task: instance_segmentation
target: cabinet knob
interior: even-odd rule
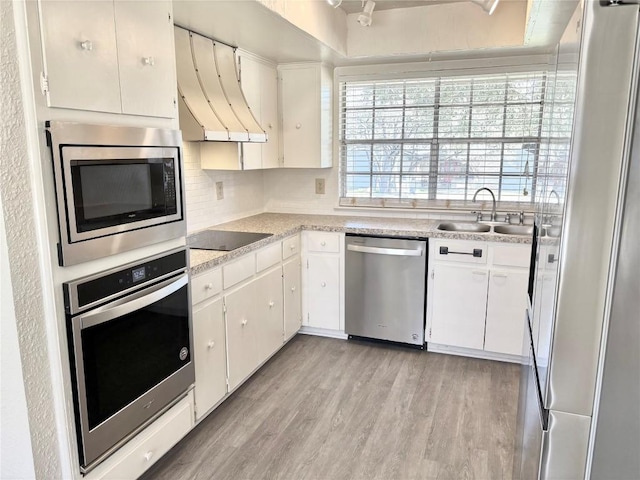
[[[297,287],[293,286],[291,288],[291,292],[295,292],[296,288]]]
[[[146,462],[150,461],[154,454],[153,451],[147,451],[143,456]]]
[[[272,307],[276,304],[272,301],[270,301],[268,305],[269,307],[270,308],[274,308]]]
[[[80,42],[80,46],[83,50],[87,51],[91,51],[93,49],[93,45],[91,41],[89,40],[85,40]]]
[[[215,347],[215,343],[212,339],[211,341],[209,341],[207,345],[207,349],[213,349],[214,345]]]
[[[326,246],[326,241],[322,241],[321,244],[321,246]]]
[[[326,282],[321,282],[321,286],[324,287],[326,287]]]
[[[302,125],[301,123],[297,123],[295,126],[296,129],[301,129]]]
[[[248,322],[247,319],[243,319],[241,322],[242,327],[243,326],[246,326]]]
[[[293,250],[295,249],[295,245],[291,244],[293,245],[290,245],[290,249]]]
[[[155,65],[155,61],[154,57],[150,57],[144,57],[142,58],[142,62],[144,65],[153,66]]]
[[[205,289],[208,290],[214,289],[213,288],[213,284],[211,283],[209,283],[205,285]]]
[[[270,129],[274,128],[273,127],[273,126],[270,122],[268,125],[269,130]]]

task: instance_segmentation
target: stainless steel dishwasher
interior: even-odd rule
[[[350,337],[364,337],[416,345],[424,349],[426,267],[427,261],[427,240],[417,240],[346,235],[345,279],[345,331]]]

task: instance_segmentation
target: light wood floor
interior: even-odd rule
[[[518,393],[519,367],[515,365],[425,352],[385,345],[298,335],[260,370],[151,469],[143,478],[173,480],[200,479],[448,479],[506,479],[511,477]]]

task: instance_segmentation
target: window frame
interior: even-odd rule
[[[464,200],[444,199],[435,199],[435,186],[437,182],[438,146],[447,143],[487,144],[500,143],[502,151],[507,143],[519,144],[536,143],[535,160],[531,166],[530,201],[496,201],[500,209],[534,212],[538,199],[534,198],[541,148],[545,144],[566,143],[571,137],[544,137],[544,108],[549,76],[558,74],[555,55],[537,55],[530,56],[467,60],[449,60],[424,63],[375,65],[343,67],[337,67],[334,74],[335,108],[337,123],[334,152],[339,160],[339,194],[338,207],[401,208],[432,210],[463,210],[485,208],[492,202],[484,194],[480,203],[472,203],[470,197]],[[342,104],[342,83],[347,82],[363,82],[451,78],[462,76],[481,76],[522,73],[544,73],[544,87],[541,100],[532,104],[539,104],[540,121],[537,125],[537,136],[503,137],[481,137],[437,138],[435,131],[433,138],[395,139],[386,141],[396,144],[430,144],[430,158],[437,157],[429,162],[429,170],[424,173],[429,182],[429,199],[357,197],[345,197],[347,176],[343,145],[352,144],[376,145],[386,140],[354,141],[345,139]],[[519,178],[523,175],[503,174],[502,169],[505,155],[501,152],[501,172],[494,176],[499,179],[511,176]],[[436,99],[434,106],[434,131],[437,127],[437,111],[441,106]],[[481,106],[501,106],[505,115],[507,102],[481,104]],[[472,100],[464,106],[469,107],[469,129],[471,129],[471,117],[474,104]],[[398,107],[403,109],[403,124],[406,105],[404,101]],[[373,165],[368,173],[370,179],[374,176]],[[467,148],[467,171],[469,166],[469,148]],[[465,184],[470,178],[465,173]],[[504,132],[505,125],[504,116],[502,126]],[[401,169],[397,174],[403,176]]]

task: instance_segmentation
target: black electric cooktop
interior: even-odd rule
[[[237,249],[267,237],[272,236],[272,234],[244,232],[225,231],[207,230],[187,237],[187,243],[190,248],[195,249],[229,251]]]

